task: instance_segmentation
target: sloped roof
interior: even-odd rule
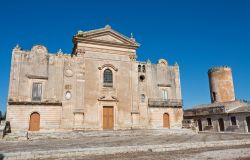
[[[243,106],[250,105],[249,103],[241,100],[234,100],[236,101],[223,102],[219,102],[207,104],[195,105],[197,106],[192,107],[192,109],[208,108],[214,107],[225,106],[223,107],[230,109],[228,108],[234,107],[238,107]]]
[[[244,105],[246,106],[241,106],[237,108],[233,109],[227,112],[230,113],[239,113],[250,112],[250,105]]]
[[[235,100],[237,101],[225,102],[216,103],[208,104],[198,105],[190,109],[184,110],[184,116],[197,116],[206,115],[217,114],[234,113],[246,112],[250,112],[250,103],[249,103],[245,101],[239,100]]]

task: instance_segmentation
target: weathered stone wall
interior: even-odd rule
[[[149,123],[149,128],[163,128],[163,115],[164,113],[168,113],[169,115],[169,120],[170,128],[181,128],[182,126],[183,115],[183,111],[182,108],[149,108],[149,114],[150,118]]]
[[[217,68],[213,68],[208,71],[209,81],[210,88],[211,102],[226,102],[233,101],[235,100],[234,87],[233,83],[232,72],[231,68],[227,67],[215,67]]]
[[[160,59],[157,64],[153,64],[149,61],[145,63],[146,62],[137,62],[139,71],[139,64],[141,68],[141,72],[138,71],[138,97],[140,116],[140,125],[147,128],[149,123],[152,128],[163,128],[163,121],[162,117],[165,112],[171,115],[170,128],[176,128],[180,127],[182,122],[183,112],[178,112],[179,116],[175,117],[176,108],[174,108],[178,106],[160,106],[148,109],[149,105],[148,104],[149,99],[161,100],[165,101],[172,100],[181,100],[181,90],[179,72],[179,65],[170,66],[166,60]],[[143,95],[146,97],[143,103],[141,97]],[[140,76],[144,76],[145,78],[144,80],[140,80]],[[166,91],[165,100],[163,95],[163,91]],[[144,73],[142,70],[144,65],[146,69]],[[177,110],[182,110],[181,108]]]
[[[73,37],[74,47],[72,55],[64,54],[59,50],[57,54],[50,54],[45,46],[39,45],[34,46],[30,51],[25,51],[17,47],[13,49],[8,102],[7,111],[7,118],[11,123],[13,130],[28,130],[29,120],[31,112],[38,112],[41,116],[41,130],[49,129],[84,130],[103,130],[103,107],[109,106],[114,108],[114,129],[147,128],[162,128],[163,121],[162,117],[164,113],[170,114],[170,128],[174,128],[181,127],[182,115],[182,105],[161,106],[150,108],[148,102],[150,98],[159,99],[163,100],[163,89],[167,92],[164,100],[173,99],[181,100],[181,92],[179,70],[179,65],[170,66],[165,59],[160,59],[157,64],[151,64],[151,62],[136,62],[136,48],[139,46],[134,39],[128,38],[114,31],[109,27],[106,28],[78,34]],[[38,102],[33,102],[32,97],[32,86],[34,82],[38,82],[42,84],[42,99]],[[113,87],[105,87],[103,83],[103,74],[105,69],[111,69],[113,77]],[[139,72],[137,66],[142,63],[145,67],[145,72]],[[140,80],[140,75],[144,75],[144,81]],[[146,97],[142,103],[142,94]]]
[[[132,93],[133,93],[131,81],[132,77],[131,71],[132,63],[133,63],[129,57],[130,54],[135,54],[135,50],[128,51],[124,49],[120,48],[105,47],[100,49],[100,46],[96,46],[84,44],[79,44],[78,47],[85,50],[84,58],[85,56],[85,65],[86,69],[85,78],[85,106],[84,117],[85,129],[103,129],[103,107],[108,106],[114,106],[114,129],[127,129],[131,127]],[[105,69],[111,69],[113,76],[113,87],[103,87],[103,74]],[[109,53],[109,50],[116,51],[117,54]]]
[[[9,105],[7,108],[7,120],[10,121],[12,131],[28,131],[29,127],[29,125],[30,115],[35,112],[38,112],[40,115],[40,129],[41,131],[50,130],[56,130],[60,129],[61,115],[62,106],[50,106],[42,105],[44,106],[38,105]]]
[[[248,128],[246,120],[246,117],[250,116],[250,113],[236,113],[232,114],[226,114],[218,115],[202,116],[204,117],[200,118],[202,122],[202,129],[203,131],[207,131],[220,132],[218,120],[220,118],[222,118],[224,122],[224,125],[225,131],[234,132],[248,132]],[[236,120],[236,125],[232,125],[231,121],[231,117],[232,117],[235,116]],[[211,118],[212,122],[212,127],[208,127],[208,125],[207,118]]]

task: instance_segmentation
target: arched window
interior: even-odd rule
[[[141,65],[138,65],[138,72],[141,72]]]
[[[110,69],[106,69],[104,72],[103,79],[103,86],[106,87],[113,87],[113,78],[112,71]]]
[[[145,73],[146,71],[145,65],[143,65],[142,68],[142,72]]]

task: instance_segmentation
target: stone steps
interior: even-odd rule
[[[103,137],[132,136],[139,136],[143,135],[147,136],[154,135],[159,135],[180,134],[193,134],[195,133],[191,130],[185,129],[152,129],[148,130],[146,129],[143,129],[139,130],[124,130],[96,131],[49,131],[43,132],[45,131],[35,132],[16,132],[7,134],[4,138],[4,140],[8,141],[29,140],[50,139],[68,139],[86,137]]]

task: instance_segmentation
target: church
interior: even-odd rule
[[[183,115],[181,89],[179,67],[177,63],[173,65],[169,65],[166,59],[159,59],[157,64],[152,64],[150,61],[144,62],[137,61],[136,49],[140,46],[133,36],[130,37],[124,36],[107,25],[103,28],[87,31],[78,31],[73,37],[73,49],[71,54],[65,54],[60,50],[56,53],[49,53],[48,49],[42,45],[35,45],[29,50],[23,50],[20,46],[16,46],[12,52],[12,57],[7,109],[7,121],[10,121],[11,131],[47,131],[70,130],[103,130],[108,129],[112,130],[141,129],[182,128]]]

